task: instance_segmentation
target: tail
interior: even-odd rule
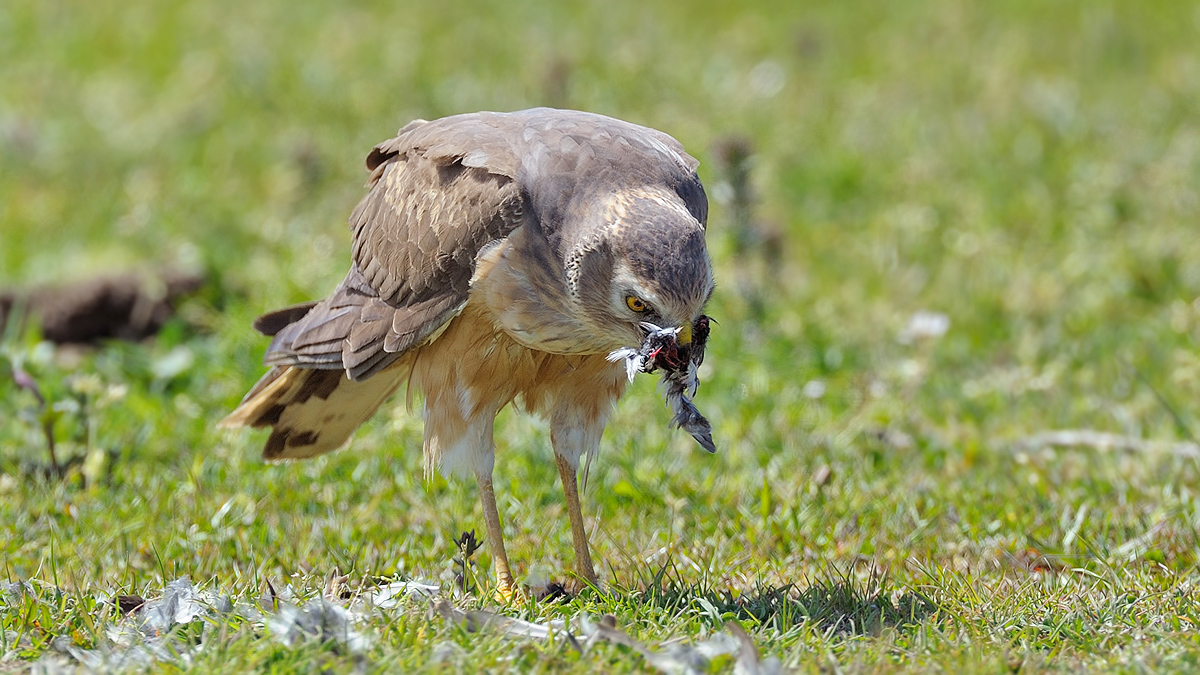
[[[263,456],[266,460],[298,459],[312,457],[337,449],[346,443],[354,431],[374,414],[379,407],[405,380],[409,370],[395,364],[363,380],[351,381],[343,370],[302,368],[293,366],[277,366],[268,371],[250,391],[235,410],[218,424],[224,428],[249,427],[272,427],[272,432],[264,447]]]

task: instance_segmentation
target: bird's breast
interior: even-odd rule
[[[480,253],[471,285],[469,303],[479,303],[486,308],[497,328],[525,347],[554,354],[606,354],[616,347],[578,310],[568,292],[561,266],[552,262],[538,247],[530,245],[525,236],[519,232]]]

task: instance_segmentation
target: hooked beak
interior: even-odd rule
[[[681,346],[685,347],[689,346],[692,340],[692,325],[686,323],[680,326],[676,335],[677,343]]]

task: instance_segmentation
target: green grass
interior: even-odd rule
[[[698,403],[714,423],[719,453],[709,457],[669,423],[651,378],[640,379],[614,416],[583,499],[606,592],[501,608],[505,615],[537,622],[614,614],[618,628],[655,651],[670,639],[696,646],[737,619],[763,652],[802,672],[1194,671],[1200,664],[1200,466],[1170,445],[1190,441],[1200,419],[1200,59],[1194,47],[1200,12],[1183,2],[723,3],[474,3],[90,2],[51,0],[0,5],[0,286],[23,286],[130,268],[206,269],[212,282],[156,340],[57,354],[29,332],[8,331],[0,365],[0,579],[30,582],[25,594],[0,593],[0,670],[68,657],[69,649],[115,650],[112,630],[130,627],[107,599],[119,593],[158,598],[169,581],[188,575],[202,591],[231,598],[236,609],[179,626],[156,670],[270,672],[434,669],[640,672],[654,669],[634,648],[598,641],[580,652],[560,635],[545,642],[467,630],[418,599],[363,616],[361,651],[332,640],[283,644],[261,599],[267,582],[300,606],[322,594],[336,569],[353,597],[394,579],[432,579],[461,608],[493,607],[485,591],[454,591],[458,536],[483,524],[473,485],[421,479],[420,421],[398,406],[367,424],[348,451],[301,464],[262,465],[259,435],[218,433],[214,425],[258,376],[264,343],[248,326],[258,312],[328,293],[347,267],[346,218],[362,191],[364,154],[413,117],[548,104],[592,110],[668,130],[698,157],[713,201],[709,236],[720,284],[709,312],[717,319]],[[543,423],[508,412],[499,419],[496,487],[513,564],[531,579],[563,579],[571,564],[570,536]],[[1028,446],[1021,438],[1057,429],[1091,429],[1159,443],[1146,452]],[[752,144],[752,214],[744,223],[720,157],[734,136]],[[42,421],[52,414],[60,458],[79,458],[66,479],[48,478]],[[900,339],[918,311],[945,315],[946,334]],[[29,371],[53,406],[49,414],[11,380],[9,363]],[[486,586],[491,566],[485,548],[472,559]]]

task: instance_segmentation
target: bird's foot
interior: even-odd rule
[[[512,583],[501,583],[494,588],[491,593],[492,600],[498,604],[506,606],[511,606],[524,603],[528,597],[526,592],[520,587]]]

